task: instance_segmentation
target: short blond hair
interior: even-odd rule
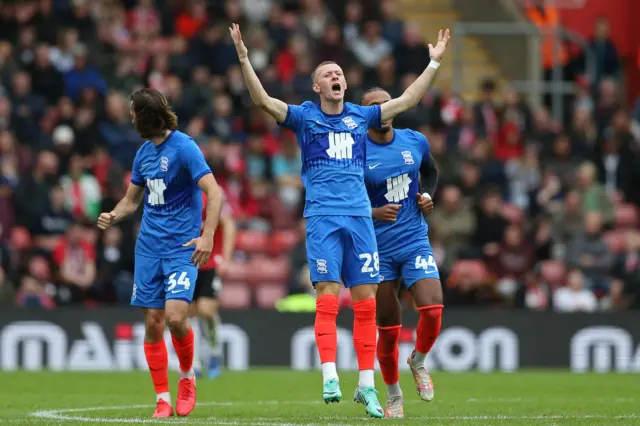
[[[316,82],[315,81],[315,79],[318,69],[322,67],[323,66],[331,64],[336,64],[337,66],[337,63],[333,61],[324,61],[317,65],[316,67],[312,73],[311,74],[312,81]]]

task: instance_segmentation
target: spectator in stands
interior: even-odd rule
[[[473,246],[477,253],[485,257],[492,257],[498,255],[500,248],[500,242],[503,240],[504,232],[508,225],[508,221],[503,216],[501,212],[502,204],[502,200],[499,192],[494,187],[485,192],[475,210],[476,228],[471,240]]]
[[[600,17],[595,21],[594,35],[587,47],[595,59],[595,76],[588,76],[593,79],[596,83],[600,81],[604,78],[619,78],[620,74],[620,58],[617,50],[613,42],[610,37],[610,26],[607,17]]]
[[[41,44],[36,48],[34,61],[29,68],[34,93],[41,94],[49,105],[55,104],[59,98],[64,94],[64,82],[63,75],[57,70],[53,66],[50,59],[50,50],[49,46],[45,44]]]
[[[584,162],[579,168],[577,176],[577,185],[576,189],[580,195],[583,204],[583,210],[585,213],[592,212],[600,213],[603,224],[608,225],[612,223],[614,218],[614,206],[612,200],[607,194],[603,185],[596,180],[597,169],[592,162]]]
[[[566,244],[574,240],[582,231],[584,227],[584,214],[580,194],[576,191],[570,191],[566,196],[561,206],[549,212],[552,217],[554,239],[557,243]]]
[[[531,243],[525,240],[523,231],[520,226],[512,224],[507,227],[504,232],[504,237],[499,246],[498,251],[494,254],[487,256],[489,271],[494,274],[499,280],[508,279],[514,283],[523,279],[528,271],[532,269],[536,263],[535,252]],[[500,290],[502,294],[514,294],[516,290],[515,284],[511,288],[509,284],[504,284],[505,290]]]
[[[95,221],[100,213],[100,204],[102,196],[100,186],[95,176],[86,172],[83,159],[78,155],[74,155],[69,160],[68,174],[61,178],[60,184],[64,193],[66,207],[76,219],[87,220],[91,222]]]
[[[542,277],[540,263],[532,270],[526,272],[524,280],[520,285],[515,295],[514,304],[515,308],[525,308],[534,311],[546,311],[550,309],[551,305],[551,292],[548,283],[544,282]]]
[[[87,88],[92,88],[102,95],[106,95],[106,83],[100,74],[99,70],[95,67],[89,64],[88,59],[88,52],[87,47],[83,44],[77,44],[73,49],[73,68],[65,73],[64,79],[65,81],[65,94],[75,101],[79,100],[82,91]]]
[[[292,210],[298,207],[302,201],[302,193],[303,187],[300,173],[302,166],[302,162],[300,156],[300,151],[296,140],[291,134],[283,140],[283,150],[273,158],[272,165],[272,174],[278,187],[278,195],[281,202],[288,208]]]
[[[15,293],[14,284],[10,281],[4,268],[0,266],[0,307],[6,308],[12,306],[16,304],[16,297]]]
[[[33,237],[35,247],[49,253],[53,251],[66,231],[73,222],[73,216],[67,208],[65,204],[65,194],[63,189],[60,185],[56,185],[51,188],[49,195],[49,205],[45,214],[39,217],[39,221],[33,229]]]
[[[383,58],[391,53],[392,49],[391,44],[382,37],[380,25],[377,21],[369,21],[365,23],[362,35],[356,38],[353,43],[352,48],[353,53],[359,62],[368,69],[374,69]]]
[[[598,308],[597,300],[593,292],[585,288],[585,281],[583,273],[578,269],[572,269],[567,276],[567,285],[556,290],[553,297],[554,310],[561,313],[584,312],[595,312]]]
[[[50,282],[50,269],[47,260],[39,256],[34,256],[28,263],[27,273],[22,279],[19,290],[17,294],[17,304],[23,307],[51,309],[55,307],[55,303],[49,293],[52,284]]]
[[[472,212],[462,203],[460,190],[456,186],[450,185],[443,188],[441,192],[441,204],[436,206],[435,211],[427,218],[431,229],[436,229],[443,242],[448,257],[457,258],[462,251],[468,247],[471,237],[476,232],[476,218]]]
[[[16,223],[27,226],[32,229],[37,226],[40,217],[46,214],[48,207],[48,198],[51,187],[56,183],[59,164],[57,156],[49,151],[41,151],[37,158],[34,170],[22,175],[14,193],[14,202]]]
[[[614,299],[610,303],[619,302],[621,298],[618,294],[618,290],[621,289],[623,294],[629,299],[628,301],[631,306],[640,307],[640,234],[637,230],[626,234],[626,244],[625,251],[617,256],[611,274],[614,279],[611,283],[612,288],[615,284],[616,289]]]
[[[571,186],[575,180],[577,171],[581,160],[573,155],[572,140],[565,134],[558,134],[553,143],[552,153],[551,154],[545,163],[547,169],[559,178],[562,185],[565,186]]]
[[[591,116],[591,111],[589,107],[582,105],[577,105],[574,110],[572,120],[571,127],[568,133],[571,140],[572,153],[577,156],[583,159],[587,159],[594,148],[596,144],[596,140],[598,135],[596,126]]]
[[[524,210],[528,210],[533,201],[533,197],[541,182],[540,166],[537,148],[532,145],[528,145],[525,150],[524,154],[520,157],[509,160],[505,165],[505,174],[507,179],[509,190],[509,201]]]
[[[607,137],[601,144],[601,152],[595,157],[595,162],[598,172],[598,180],[603,184],[605,191],[610,199],[634,200],[638,198],[633,194],[636,192],[635,179],[636,170],[634,170],[635,165],[633,152],[629,149],[621,149],[620,142],[617,138]]]
[[[588,288],[604,290],[608,288],[608,278],[613,262],[613,254],[602,238],[602,216],[594,211],[586,212],[584,224],[584,231],[576,236],[571,243],[568,249],[567,260],[570,267],[579,269],[587,278],[589,282]]]
[[[480,100],[474,105],[474,111],[477,135],[494,141],[497,140],[499,128],[499,121],[497,111],[495,104],[496,88],[496,83],[492,80],[487,79],[483,82],[481,86]]]
[[[414,74],[419,75],[425,69],[428,64],[428,60],[429,56],[427,47],[418,25],[414,23],[408,23],[404,28],[402,43],[396,44],[393,52],[397,65],[397,70],[399,74]]]
[[[57,275],[56,282],[58,286],[58,298],[67,303],[82,301],[87,297],[96,277],[96,259],[94,246],[85,239],[83,226],[79,222],[75,222],[68,229],[66,234],[59,242],[52,255],[56,268]]]

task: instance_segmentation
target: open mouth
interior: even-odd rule
[[[340,93],[341,89],[341,87],[339,83],[334,83],[331,87],[332,91],[335,93]]]

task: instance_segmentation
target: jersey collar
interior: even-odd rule
[[[395,141],[397,132],[396,133],[396,129],[392,128],[393,134],[393,135],[392,139],[388,142],[377,142],[372,140],[369,136],[368,131],[367,134],[367,139],[372,143],[376,145],[382,146],[386,146],[390,145]]]

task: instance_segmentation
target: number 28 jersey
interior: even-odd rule
[[[301,105],[289,105],[287,115],[282,125],[292,130],[296,133],[302,156],[302,180],[306,191],[304,216],[308,217],[321,215],[356,216],[371,217],[371,208],[364,183],[364,165],[366,157],[366,131],[372,127],[380,127],[381,111],[379,105],[364,107],[349,103],[345,103],[341,114],[332,115],[324,113],[318,104],[306,102]]]
[[[372,207],[376,208],[389,204],[400,204],[401,206],[395,222],[386,222],[374,221],[374,226],[380,254],[390,250],[399,245],[405,246],[414,242],[423,242],[428,240],[428,227],[423,215],[417,204],[417,194],[419,193],[420,169],[423,157],[429,156],[429,145],[425,136],[418,132],[407,129],[394,129],[394,136],[391,142],[380,144],[376,143],[367,138],[367,161],[365,169],[365,182]]]
[[[157,145],[150,141],[145,142],[137,152],[134,160],[131,181],[135,185],[145,187],[143,217],[137,239],[135,252],[140,255],[155,258],[177,258],[191,255],[195,247],[181,247],[187,242],[200,236],[202,220],[202,192],[197,183],[202,177],[211,172],[199,147],[188,135],[178,131],[172,131],[162,143]]]

